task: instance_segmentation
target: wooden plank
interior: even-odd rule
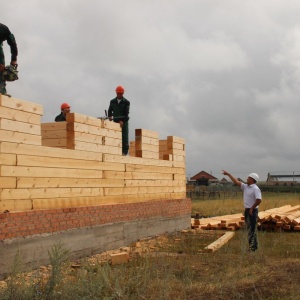
[[[110,254],[110,259],[111,265],[115,265],[127,263],[129,262],[129,254],[127,252],[123,252],[123,253]]]
[[[26,123],[12,120],[1,118],[0,119],[0,128],[3,130],[25,133],[35,135],[41,136],[41,126],[39,125]]]
[[[184,162],[185,164],[185,156],[178,155],[174,155],[173,153],[173,161],[174,161]]]
[[[176,157],[180,156],[185,157],[185,150],[173,149],[168,149],[168,154],[172,154],[175,158]]]
[[[1,176],[12,177],[51,177],[58,178],[56,177],[77,178],[102,178],[103,171],[99,170],[83,170],[77,169],[55,168],[34,167],[14,166],[0,166],[0,172]]]
[[[47,139],[62,139],[60,138],[66,139],[67,137],[67,131],[65,130],[42,130],[41,134],[42,136],[42,140]]]
[[[41,130],[44,131],[56,131],[65,130],[66,132],[67,128],[67,122],[50,122],[46,123],[42,123],[41,126]]]
[[[41,123],[41,116],[36,114],[20,111],[10,108],[5,107],[1,107],[0,114],[0,118],[4,118],[6,119],[13,120],[26,123],[40,125]]]
[[[0,165],[16,165],[17,161],[17,156],[14,154],[6,154],[0,153]]]
[[[11,211],[9,212],[18,211],[26,211],[31,210],[33,209],[32,200],[30,199],[25,199],[21,200],[4,200],[0,201],[0,211],[2,212],[6,210]]]
[[[234,232],[227,232],[217,240],[215,241],[211,244],[206,247],[205,247],[204,251],[207,252],[215,252],[217,250],[225,244],[234,236]]]
[[[101,134],[101,127],[94,126],[85,124],[77,123],[68,123],[67,130],[69,132],[81,132],[83,133],[96,135],[100,136]]]
[[[102,123],[100,119],[94,117],[88,116],[82,114],[76,113],[69,113],[66,118],[67,122],[80,123],[88,125],[96,126],[97,127],[101,127],[102,125]]]
[[[104,188],[77,188],[73,187],[69,188],[54,188],[43,188],[21,189],[1,189],[0,194],[1,201],[6,200],[10,200],[33,199],[37,199],[41,198],[45,199],[49,198],[78,197],[102,196],[103,194]]]
[[[66,150],[67,146],[67,139],[65,138],[59,138],[55,139],[42,139],[42,146],[48,147],[52,147],[65,148]]]
[[[175,161],[173,157],[173,161],[172,165],[173,167],[182,168],[185,170],[186,166],[186,164],[185,160],[183,161]]]
[[[163,173],[168,173],[172,174],[174,173],[174,169],[170,167],[162,167],[155,165],[154,166],[148,165],[129,164],[126,164],[126,171],[129,172],[133,172],[137,171],[142,172],[151,172],[158,173],[156,172]]]
[[[103,171],[103,178],[106,179],[132,179],[132,173],[130,172],[124,172],[108,171]]]
[[[43,106],[32,102],[30,102],[23,100],[17,99],[13,97],[8,97],[0,94],[0,106],[1,106],[14,109],[14,110],[23,111],[35,114],[42,116],[43,114]]]
[[[167,141],[171,142],[172,144],[172,142],[176,143],[185,144],[185,139],[180,137],[174,136],[168,136],[167,139]]]
[[[119,123],[113,122],[114,121],[105,120],[100,121],[102,122],[101,125],[102,123],[101,127],[104,128],[113,130],[121,132],[122,130]]]
[[[130,141],[129,154],[131,157],[135,157],[135,141]]]
[[[17,180],[13,177],[4,177],[6,180],[13,179],[14,185],[4,186],[2,188],[15,188],[13,187],[22,188],[43,188],[66,187],[125,187],[125,183],[124,179],[109,179],[87,178],[89,179],[81,178],[50,178],[28,177],[18,177]],[[2,180],[3,177],[1,177],[0,187],[1,189]]]
[[[164,173],[158,173],[150,172],[152,173],[140,172],[130,172],[131,174],[131,178],[129,179],[135,179],[135,180],[139,179],[156,180],[162,179],[169,180],[173,180],[173,176],[172,174]]]
[[[107,137],[103,137],[102,140],[103,141],[103,145],[118,147],[122,147],[122,141],[121,137],[117,139],[115,138]]]
[[[182,186],[182,182],[174,180],[170,180],[160,179],[157,180],[153,179],[154,180],[144,179],[138,180],[126,179],[125,182],[125,186],[132,187],[137,187],[142,186],[146,187],[165,186]]]
[[[77,141],[75,141],[74,148],[71,149],[73,149],[83,151],[93,152],[104,153],[117,154],[122,155],[122,151],[121,147],[117,147],[104,145],[98,144],[89,143]],[[70,150],[69,144],[70,143],[67,143],[67,146]]]
[[[185,151],[185,145],[180,143],[170,142],[168,139],[167,144],[167,149],[175,149],[183,151]]]
[[[17,155],[17,161],[18,159],[17,165],[20,166],[38,167],[53,168],[64,168],[88,170],[105,170],[120,171],[125,172],[125,164],[119,163],[110,163],[98,161],[90,161],[75,159],[70,159],[54,157],[44,157],[25,155]]]
[[[159,140],[157,138],[153,138],[145,136],[137,136],[135,137],[135,141],[136,143],[145,144],[159,146]]]
[[[34,145],[41,145],[41,136],[37,135],[33,135],[24,133],[17,132],[5,130],[1,130],[0,128],[0,131],[1,141],[9,142],[22,143]]]
[[[144,129],[135,129],[135,137],[139,136],[148,137],[154,139],[158,139],[159,137],[158,132],[153,131]]]
[[[16,188],[17,186],[17,178],[15,177],[5,177],[1,176],[0,183],[0,189],[7,188]]]
[[[141,150],[144,151],[154,152],[158,154],[159,152],[159,147],[158,145],[150,144],[143,143],[142,141],[137,141],[136,140],[135,145],[136,152]]]
[[[76,150],[62,149],[46,147],[39,145],[40,146],[18,143],[0,142],[1,150],[2,153],[23,154],[33,155],[45,157],[55,157],[75,159],[90,160],[102,161],[103,159],[102,153],[89,152],[85,152]]]
[[[154,159],[158,160],[159,158],[159,154],[157,150],[157,152],[153,152],[141,150],[136,150],[135,153],[136,157],[146,158],[150,159]]]

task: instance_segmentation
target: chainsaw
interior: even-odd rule
[[[105,110],[105,116],[101,117],[98,117],[98,119],[105,120],[109,119],[108,115],[107,114],[107,110]],[[117,117],[112,117],[113,120],[116,120],[125,118],[125,116],[121,116]],[[128,118],[129,120],[129,117]]]

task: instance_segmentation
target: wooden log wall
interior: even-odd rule
[[[134,143],[134,151],[129,151],[136,156],[122,156],[121,149],[121,129],[117,123],[111,122],[71,112],[67,117],[67,122],[49,123],[41,124],[41,117],[43,113],[43,107],[37,104],[0,95],[0,177],[0,211],[21,211],[97,205],[103,204],[182,199],[186,198],[185,151],[184,139],[173,136],[167,137],[165,150],[161,151],[157,133],[149,130],[141,129],[136,129],[136,139]]]

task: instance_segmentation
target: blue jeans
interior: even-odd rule
[[[258,247],[257,234],[257,226],[258,208],[254,209],[252,215],[250,215],[250,209],[245,209],[245,221],[248,234],[248,238],[249,248],[251,251],[256,251]]]

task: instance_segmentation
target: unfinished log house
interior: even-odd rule
[[[68,114],[66,122],[40,123],[44,108],[38,104],[0,95],[0,259],[0,277],[10,272],[17,251],[19,251],[26,270],[48,263],[48,250],[53,244],[61,242],[70,250],[73,258],[89,255],[124,246],[144,237],[190,228],[191,202],[186,198],[185,143],[184,138],[169,136],[164,140],[159,140],[157,132],[143,129],[135,129],[135,141],[130,143],[130,156],[121,156],[121,129],[117,123],[75,113]]]

